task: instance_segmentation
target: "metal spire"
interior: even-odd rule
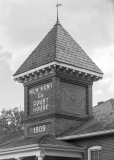
[[[59,22],[58,13],[58,7],[63,5],[61,4],[62,3],[58,4],[58,1],[56,6],[57,8],[57,22]]]

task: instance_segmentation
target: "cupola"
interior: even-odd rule
[[[49,32],[19,68],[14,75],[14,80],[24,85],[24,100],[25,98],[24,107],[25,116],[24,120],[25,132],[25,136],[41,136],[45,134],[51,133],[55,136],[59,135],[64,132],[67,132],[70,128],[75,127],[79,125],[85,121],[92,116],[92,86],[93,82],[97,81],[103,77],[103,73],[99,68],[72,37],[70,35],[62,26],[58,20],[53,28]]]

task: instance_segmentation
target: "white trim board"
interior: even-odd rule
[[[43,69],[52,65],[58,65],[68,68],[75,70],[79,70],[78,71],[86,73],[97,76],[102,78],[103,76],[103,74],[98,73],[94,72],[81,68],[66,64],[54,61],[53,62],[43,65],[31,70],[25,72],[18,75],[14,76],[14,79],[21,77],[22,77],[29,74],[39,70]]]
[[[82,153],[84,152],[84,148],[81,148],[69,146],[53,145],[39,144],[36,144],[32,145],[27,145],[20,147],[7,148],[5,149],[0,149],[0,159],[8,159],[13,158],[17,159],[21,157],[22,159],[22,157],[35,156],[43,156],[47,155],[52,156],[69,157],[82,158]]]
[[[84,134],[75,135],[60,137],[59,137],[55,139],[61,140],[65,140],[76,139],[81,138],[90,137],[94,136],[107,134],[112,133],[114,133],[114,129],[110,129],[112,130],[107,130],[95,132],[86,133]]]

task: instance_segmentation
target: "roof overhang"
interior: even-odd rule
[[[87,74],[94,76],[95,76],[101,79],[103,76],[103,74],[94,72],[92,71],[81,68],[74,66],[59,62],[55,61],[52,62],[44,65],[43,65],[33,69],[20,74],[16,75],[13,76],[15,80],[21,77],[23,77],[30,74],[34,74],[34,72],[39,72],[37,71],[44,70],[46,68],[54,65],[54,66],[58,65],[58,66],[67,68],[68,69],[72,69],[73,71],[77,71]]]
[[[2,149],[0,149],[0,159],[8,159],[13,158],[18,159],[20,157],[24,157],[35,156],[39,157],[40,156],[54,156],[65,157],[69,157],[82,158],[82,153],[84,152],[85,148],[74,147],[70,146],[53,145],[51,144],[34,144],[32,145],[28,145],[17,147]]]
[[[114,129],[110,129],[112,130],[107,130],[95,132],[93,132],[82,134],[74,135],[61,137],[55,138],[58,140],[69,140],[83,138],[90,137],[104,135],[114,133]]]

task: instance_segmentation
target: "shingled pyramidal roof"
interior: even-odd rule
[[[21,75],[24,73],[27,73],[27,71],[34,70],[34,69],[44,65],[48,64],[52,62],[56,62],[72,66],[78,68],[77,70],[79,69],[83,69],[90,72],[98,74],[101,78],[103,73],[102,72],[97,66],[89,57],[85,52],[78,44],[69,34],[62,26],[59,22],[56,22],[56,23],[54,26],[44,38],[40,43],[34,50],[20,67],[14,75],[14,76]]]

